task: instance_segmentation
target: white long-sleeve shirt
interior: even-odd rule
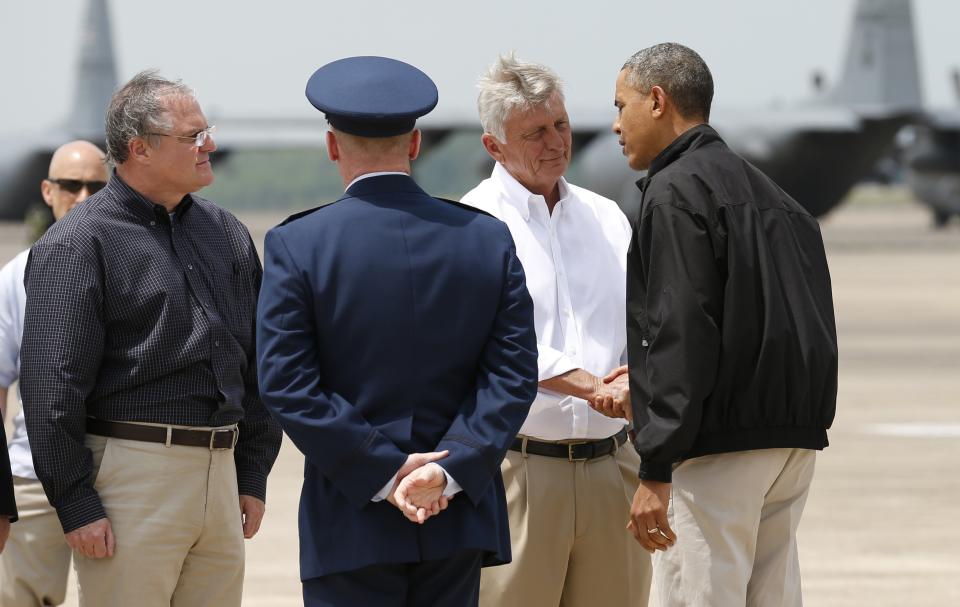
[[[20,351],[26,296],[23,281],[29,250],[24,250],[0,270],[0,386],[7,388],[19,378]],[[13,433],[8,446],[12,475],[22,478],[37,479],[34,467],[25,425],[24,414],[22,408],[13,419]]]
[[[537,336],[539,381],[545,380],[578,368],[601,377],[626,361],[626,316],[625,307],[626,255],[631,237],[629,222],[615,202],[560,179],[560,200],[550,214],[544,197],[530,192],[497,163],[491,176],[465,195],[461,201],[488,212],[506,223],[513,237],[534,305],[535,328]],[[587,401],[541,388],[519,433],[528,436],[549,440],[606,438],[618,432],[628,422],[606,417],[590,408]]]

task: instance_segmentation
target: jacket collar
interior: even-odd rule
[[[360,197],[378,194],[404,192],[426,194],[408,174],[387,174],[365,178],[355,182],[349,187],[341,198]]]
[[[703,123],[689,129],[680,135],[657,155],[651,163],[646,175],[635,183],[643,191],[651,178],[657,173],[684,155],[708,144],[722,141],[719,135],[710,125]]]

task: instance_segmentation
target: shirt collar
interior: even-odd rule
[[[159,220],[166,223],[170,221],[171,217],[165,207],[151,201],[124,181],[114,170],[108,186],[120,200],[126,203],[129,209],[140,218],[147,220]],[[181,222],[188,211],[192,206],[194,201],[191,194],[186,194],[174,210],[176,219]]]
[[[532,205],[541,205],[546,209],[545,198],[541,195],[532,193],[518,181],[499,162],[494,165],[492,177],[499,185],[506,200],[518,210],[525,221],[529,221]],[[570,196],[570,189],[564,177],[559,178],[559,187],[560,199],[554,211],[560,208],[560,204]]]
[[[397,171],[380,171],[378,172],[373,172],[367,173],[360,175],[354,179],[349,183],[345,189],[345,191],[350,189],[353,185],[362,180],[368,178],[386,175],[402,175],[409,176],[408,173]]]

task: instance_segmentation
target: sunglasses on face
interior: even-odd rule
[[[64,190],[72,194],[78,194],[85,186],[89,194],[93,194],[104,188],[108,184],[104,181],[88,181],[72,179],[60,179],[48,178],[48,181],[56,184]]]

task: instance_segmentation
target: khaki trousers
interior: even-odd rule
[[[11,526],[11,532],[4,551],[0,558],[0,607],[36,607],[46,605],[58,605],[64,603],[71,556],[71,550],[65,541],[61,525],[55,511],[49,503],[40,482],[36,480],[14,477],[15,497],[19,512],[19,520]]]
[[[201,447],[179,446],[102,437],[88,434],[86,444],[94,452],[95,484],[116,538],[116,552],[112,558],[92,559],[74,554],[81,605],[85,607],[155,606],[184,607],[218,606],[240,606],[244,568],[244,543],[233,449],[212,451]]]
[[[486,607],[578,607],[594,605],[607,607],[646,606],[648,601],[651,575],[650,557],[626,530],[631,503],[638,484],[639,458],[632,446],[625,444],[615,455],[582,462],[570,462],[564,459],[508,452],[501,468],[506,488],[513,559],[511,564],[482,569],[479,604]]]
[[[665,552],[658,551],[654,558],[654,572],[660,607],[703,606],[800,607],[802,603],[796,534],[814,471],[815,450],[781,448],[749,451],[699,457],[681,462],[673,472],[672,498],[668,510],[668,521],[677,535],[677,543]]]

